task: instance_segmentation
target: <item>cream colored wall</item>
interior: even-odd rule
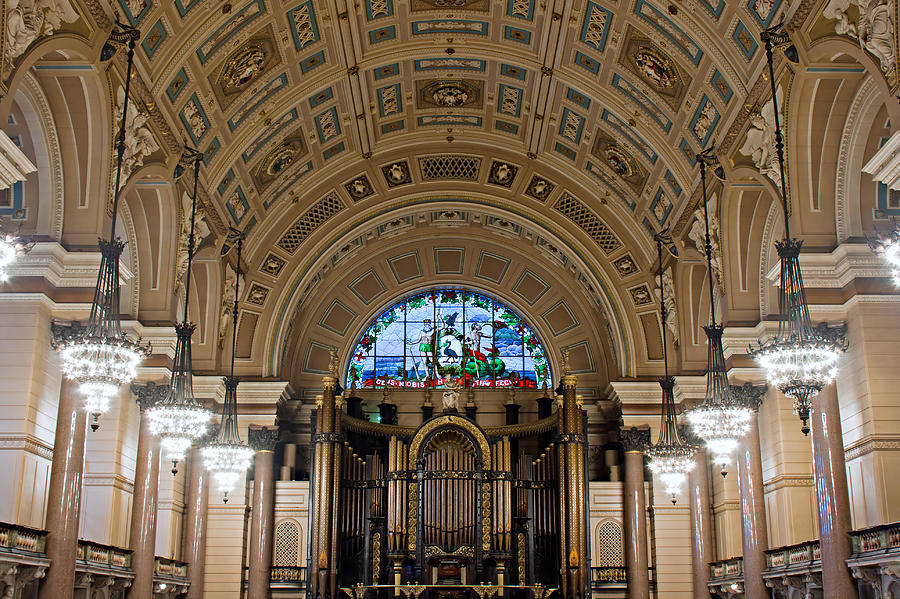
[[[676,504],[672,504],[670,495],[665,492],[665,487],[655,474],[647,498],[651,519],[650,533],[651,537],[650,553],[654,558],[652,562],[656,567],[657,595],[658,599],[691,599],[693,595],[691,542],[690,537],[690,508],[686,487],[680,495]]]
[[[720,471],[718,467],[709,468],[709,479],[711,494],[711,503],[715,549],[715,556],[717,560],[742,555],[741,509],[736,460],[729,465],[728,475],[724,478],[720,475]]]
[[[36,294],[9,295],[0,293],[0,417],[0,520],[41,528],[45,517],[47,488],[55,429],[60,383],[59,359],[50,347],[50,322],[53,304],[46,297]]]

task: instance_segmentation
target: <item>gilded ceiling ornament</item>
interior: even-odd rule
[[[263,162],[263,171],[271,177],[275,177],[282,173],[294,160],[297,155],[297,149],[289,143],[284,143],[269,154]]]
[[[626,178],[633,176],[634,172],[630,162],[629,157],[615,147],[607,147],[604,151],[607,163],[614,172],[621,177]]]
[[[554,189],[554,184],[539,175],[533,175],[526,190],[526,194],[540,201],[544,201]]]
[[[264,70],[267,56],[263,50],[261,44],[253,44],[239,52],[239,53],[227,61],[224,71],[224,78],[227,84],[231,86],[238,87],[249,83],[253,78]]]
[[[382,172],[389,187],[393,187],[411,182],[409,168],[405,161],[401,161],[385,166],[381,167]]]
[[[357,201],[369,196],[374,192],[370,183],[366,175],[363,174],[346,183],[344,187],[354,200]]]
[[[676,76],[674,72],[674,68],[668,60],[663,55],[652,48],[647,46],[642,46],[633,56],[634,61],[638,66],[643,77],[649,80],[660,88],[671,88],[675,85],[674,80]]]
[[[469,100],[470,95],[468,91],[462,87],[457,85],[447,85],[438,88],[432,93],[432,97],[436,105],[450,108],[462,106]]]

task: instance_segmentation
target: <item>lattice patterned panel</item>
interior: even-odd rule
[[[334,192],[330,192],[301,215],[294,224],[290,227],[276,245],[292,255],[306,238],[313,233],[315,229],[344,208],[343,204]]]
[[[621,567],[623,564],[623,533],[621,525],[617,522],[613,521],[607,521],[598,528],[596,542],[599,549],[600,559],[599,567]]]
[[[622,244],[608,227],[600,219],[594,212],[578,199],[568,193],[564,193],[555,204],[554,208],[570,219],[586,232],[601,248],[607,255],[619,248]]]
[[[277,525],[274,536],[274,566],[287,566],[289,567],[298,566],[299,546],[299,527],[297,523],[291,520],[284,520]]]
[[[419,158],[419,163],[423,180],[455,179],[472,180],[477,180],[481,164],[481,158],[469,156],[450,155]]]

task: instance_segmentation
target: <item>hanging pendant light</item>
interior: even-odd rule
[[[790,44],[788,33],[780,31],[781,23],[761,32],[761,39],[765,45],[774,112],[775,144],[781,179],[781,199],[783,211],[785,238],[775,243],[781,264],[779,299],[780,320],[777,335],[749,352],[765,371],[768,381],[793,401],[794,410],[802,421],[802,432],[808,436],[811,399],[835,379],[839,356],[846,348],[843,327],[812,326],[800,268],[799,255],[803,242],[790,236],[787,196],[788,180],[785,167],[784,146],[780,124],[773,64],[773,48]],[[785,50],[786,58],[795,62],[797,58],[796,49],[791,45]]]
[[[888,264],[891,268],[895,285],[900,286],[900,229],[897,224],[896,219],[892,219],[892,230],[885,234],[880,234],[876,227],[874,238],[867,238],[868,245],[875,254],[882,257]]]
[[[674,396],[674,378],[669,376],[667,358],[665,289],[663,285],[663,276],[662,253],[663,238],[668,236],[668,231],[662,231],[655,236],[658,251],[661,316],[662,322],[662,342],[664,358],[665,376],[659,380],[662,391],[661,428],[657,442],[649,447],[647,451],[651,471],[658,475],[675,504],[682,487],[686,481],[687,475],[694,466],[693,456],[697,448],[683,440],[677,426],[677,420]]]
[[[194,230],[200,162],[204,159],[202,153],[187,147],[176,168],[176,175],[184,174],[184,164],[193,165],[194,177],[191,211],[191,224],[187,247],[187,266],[184,293],[184,313],[182,322],[175,325],[177,338],[169,394],[146,412],[152,432],[159,436],[166,458],[173,463],[172,474],[177,474],[177,462],[181,460],[192,443],[206,432],[212,412],[194,398],[192,383],[191,339],[196,326],[188,321],[188,309],[190,293],[191,271],[195,241]]]
[[[35,243],[33,239],[27,239],[11,233],[7,231],[3,225],[2,221],[0,221],[0,282],[5,282],[9,279],[8,269],[15,261],[18,256],[26,253],[32,249]]]
[[[706,177],[707,166],[717,166],[717,161],[712,154],[712,147],[696,156],[700,166],[705,230],[705,247],[708,271],[708,282],[710,293],[710,326],[704,327],[708,340],[707,388],[704,402],[688,411],[686,416],[695,434],[704,441],[713,456],[713,462],[721,467],[722,477],[726,476],[731,454],[735,451],[740,440],[749,430],[753,411],[734,397],[728,381],[722,342],[723,326],[716,321],[714,285],[712,263],[712,247],[709,229]]]
[[[140,38],[140,30],[117,23],[104,46],[101,56],[102,61],[110,60],[123,44],[128,47],[124,97],[121,124],[117,138],[116,171],[109,240],[99,239],[101,262],[89,318],[87,325],[54,326],[53,346],[60,354],[63,372],[66,377],[79,383],[79,389],[85,399],[85,408],[93,417],[91,428],[96,431],[99,426],[99,415],[108,410],[111,401],[118,393],[120,386],[135,379],[139,362],[150,353],[150,348],[128,338],[121,330],[119,262],[125,243],[115,235],[119,199],[121,173],[125,148],[125,134],[135,42]]]
[[[232,228],[227,243],[237,243],[237,263],[234,301],[232,313],[233,320],[231,366],[230,375],[224,378],[225,388],[224,402],[221,422],[218,433],[214,441],[202,449],[204,465],[212,474],[219,492],[223,492],[223,502],[228,503],[228,493],[234,489],[240,479],[248,471],[255,451],[240,440],[237,418],[237,392],[238,380],[234,375],[239,292],[241,272],[241,257],[244,233]]]

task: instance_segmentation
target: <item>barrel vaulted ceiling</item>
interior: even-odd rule
[[[766,61],[758,33],[778,21],[803,24],[814,3],[777,0],[502,0],[258,0],[227,2],[208,0],[84,0],[76,22],[62,22],[59,30],[87,37],[116,18],[142,30],[136,53],[138,112],[154,143],[147,145],[134,169],[147,186],[170,168],[182,143],[205,152],[201,176],[206,218],[219,245],[229,225],[248,231],[246,296],[242,308],[258,312],[253,324],[266,322],[265,333],[241,330],[248,353],[273,375],[283,360],[301,361],[302,346],[286,347],[304,301],[322,289],[320,282],[346,255],[394,254],[379,247],[405,228],[461,227],[530,244],[568,274],[559,283],[575,288],[603,314],[597,322],[609,323],[612,354],[653,360],[652,351],[633,345],[649,322],[641,313],[655,312],[653,232],[669,226],[681,233],[694,213],[698,182],[694,154],[711,145],[726,146],[733,157],[767,83],[760,77]],[[113,104],[122,80],[122,56],[109,75]],[[633,366],[619,364],[619,372],[634,374]]]

